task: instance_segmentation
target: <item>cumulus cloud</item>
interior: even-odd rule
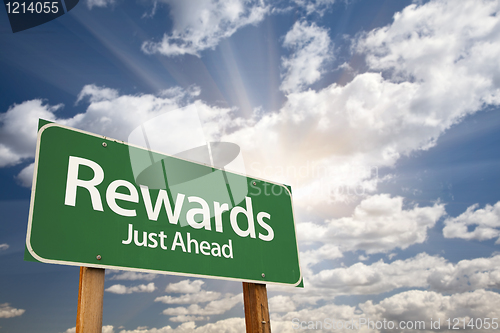
[[[106,289],[105,290],[105,291],[117,294],[128,294],[141,292],[145,292],[150,293],[157,289],[156,288],[153,282],[150,283],[146,285],[143,284],[135,286],[129,287],[119,284],[114,285]]]
[[[163,311],[163,314],[171,316],[200,316],[219,315],[224,313],[228,311],[238,304],[243,303],[243,298],[242,294],[234,295],[228,293],[221,299],[209,302],[205,307],[202,307],[197,304],[193,304],[187,307],[182,307],[168,308]]]
[[[412,322],[412,325],[419,325],[418,322],[424,321],[425,328],[420,325],[421,331],[434,331],[430,326],[430,320],[441,322],[441,331],[447,328],[446,319],[451,318],[465,319],[467,323],[472,318],[498,318],[499,314],[500,297],[498,293],[482,290],[451,295],[444,295],[430,291],[413,290],[400,293],[384,299],[377,304],[372,301],[361,303],[354,306],[328,304],[320,307],[310,308],[289,312],[283,315],[274,314],[271,319],[272,328],[273,332],[290,333],[298,331],[292,325],[292,320],[305,321],[305,326],[312,323],[312,328],[324,323],[326,318],[340,322],[357,325],[352,328],[346,328],[334,329],[339,332],[350,332],[354,330],[362,332],[375,332],[392,331],[381,329],[377,330],[360,323],[369,321],[374,322],[393,321],[396,326],[403,322]],[[468,327],[469,331],[481,331],[476,328],[472,329]],[[411,330],[400,329],[401,332],[406,332]]]
[[[500,261],[500,255],[489,258],[478,258],[470,260],[462,260],[455,264],[447,262],[444,258],[422,253],[414,257],[404,260],[397,260],[387,264],[382,260],[371,264],[357,263],[349,267],[344,267],[323,270],[306,278],[308,282],[314,290],[311,295],[324,294],[326,298],[338,295],[369,294],[377,294],[403,288],[428,288],[441,293],[459,293],[479,289],[500,288],[500,270],[498,265]]]
[[[94,7],[102,7],[100,8],[106,7],[115,3],[115,0],[87,0],[86,3],[89,10],[90,10]]]
[[[209,106],[200,101],[191,101],[192,97],[200,93],[195,86],[187,90],[176,88],[161,92],[157,95],[146,94],[132,95],[121,95],[115,90],[109,88],[92,85],[88,85],[83,87],[78,97],[79,102],[85,101],[89,103],[87,110],[70,118],[57,117],[57,112],[63,105],[52,106],[41,100],[36,99],[11,106],[6,113],[0,114],[0,167],[12,166],[27,161],[33,160],[35,153],[38,119],[40,118],[120,140],[127,141],[129,134],[138,126],[151,119],[183,107],[197,114],[205,126],[204,131],[207,141],[214,141],[220,136],[218,124],[222,126],[228,122],[231,109],[225,109]],[[34,165],[30,164],[24,168],[16,178],[20,184],[29,187],[31,184]],[[185,129],[177,127],[177,132],[171,131],[173,135],[181,130],[185,134]]]
[[[296,305],[294,301],[290,296],[278,295],[273,297],[269,298],[268,302],[269,306],[269,312],[272,313],[277,313],[294,311],[296,307]]]
[[[310,222],[299,223],[297,227],[299,240],[306,242],[318,242],[334,244],[325,256],[333,259],[340,256],[335,247],[343,251],[351,251],[362,250],[369,254],[390,251],[396,248],[406,249],[411,245],[424,242],[427,237],[427,230],[433,227],[440,217],[445,214],[444,205],[437,203],[429,207],[420,207],[416,205],[409,209],[403,209],[403,197],[397,197],[391,198],[387,193],[369,197],[361,202],[354,210],[352,216],[329,220],[322,224]],[[320,247],[320,251],[327,250]]]
[[[335,3],[335,0],[294,0],[295,4],[296,4],[301,7],[303,7],[308,15],[313,14],[318,14],[322,16],[327,9],[333,4]]]
[[[41,118],[52,121],[56,119],[55,112],[62,108],[61,104],[52,106],[45,104],[41,99],[35,99],[11,106],[5,113],[0,114],[0,167],[15,165],[26,159],[34,157],[37,134],[37,129],[38,119]]]
[[[32,163],[27,166],[15,177],[19,184],[24,187],[31,187],[33,179],[34,165],[34,163]]]
[[[186,322],[180,325],[174,329],[170,326],[167,326],[160,328],[142,329],[138,328],[134,330],[123,330],[119,333],[239,333],[245,331],[245,322],[243,318],[229,318],[227,319],[221,320],[214,323],[209,323],[200,327],[196,327],[195,322]]]
[[[196,280],[192,281],[188,279],[175,283],[169,283],[166,288],[165,291],[171,293],[184,293],[188,294],[191,293],[198,293],[201,291],[201,287],[205,282],[201,280]]]
[[[447,218],[444,222],[443,234],[445,238],[460,238],[470,240],[477,240],[481,241],[499,237],[500,235],[500,202],[497,202],[494,206],[488,205],[480,209],[478,204],[468,207],[466,211],[457,217],[453,217]],[[469,227],[474,227],[473,230],[469,231]],[[496,242],[498,244],[500,241],[500,237]]]
[[[356,75],[352,81],[342,86],[334,84],[318,91],[309,90],[287,94],[287,101],[278,112],[262,116],[254,122],[229,135],[225,139],[240,144],[249,160],[255,161],[255,171],[288,184],[302,186],[295,194],[306,208],[322,200],[346,200],[346,186],[364,195],[374,190],[374,176],[369,170],[391,166],[403,155],[408,155],[417,150],[430,149],[441,134],[468,115],[483,109],[485,105],[498,105],[500,101],[500,69],[495,59],[500,49],[500,35],[496,33],[500,18],[497,3],[487,1],[464,1],[460,7],[454,1],[431,1],[424,4],[412,4],[395,16],[392,24],[357,37],[354,43],[354,52],[366,56],[367,72]],[[310,171],[298,176],[287,171],[289,167]],[[362,172],[349,172],[354,168]]]
[[[147,273],[142,273],[130,271],[124,271],[117,274],[112,275],[109,279],[110,280],[143,280],[150,281],[154,279],[159,275],[155,274]]]
[[[493,292],[480,289],[472,292],[462,293],[447,296],[435,292],[415,290],[400,293],[383,300],[378,304],[368,301],[358,306],[370,320],[381,320],[385,319],[393,321],[397,323],[401,321],[425,321],[425,330],[430,330],[430,318],[434,321],[440,320],[441,324],[441,330],[447,328],[446,320],[451,318],[451,325],[454,325],[453,318],[465,319],[467,324],[470,319],[483,318],[497,318],[500,314],[500,294]],[[474,331],[482,331],[476,327],[472,328],[469,325],[465,330]],[[401,330],[406,332],[411,330]],[[483,330],[485,333],[489,330]]]
[[[18,309],[11,307],[9,303],[2,303],[4,304],[0,304],[0,318],[10,318],[20,316],[26,311],[23,309]]]
[[[215,315],[222,314],[234,307],[237,304],[242,302],[242,294],[237,295],[229,294],[222,295],[220,292],[202,290],[201,288],[204,283],[201,279],[192,281],[188,279],[175,283],[170,283],[165,290],[170,293],[182,293],[184,294],[176,297],[167,295],[155,298],[155,302],[162,302],[166,304],[192,304],[187,307],[182,307],[168,308],[163,311],[163,314],[171,316],[170,320],[178,322],[195,321],[208,320],[210,315]],[[203,307],[198,305],[197,303],[208,303]]]
[[[212,49],[216,47],[221,40],[229,37],[242,27],[260,22],[264,17],[270,8],[261,0],[233,0],[229,1],[213,0],[201,2],[194,0],[184,1],[164,0],[170,7],[170,13],[174,24],[172,32],[169,34],[165,33],[161,41],[158,42],[150,41],[145,42],[142,46],[142,50],[148,54],[159,53],[168,56],[174,56],[188,54],[199,56],[200,52],[206,49]]]
[[[405,260],[398,260],[391,263],[386,263],[382,260],[369,265],[362,263],[357,263],[349,267],[345,267],[323,270],[307,279],[308,283],[316,287],[324,289],[330,289],[333,293],[338,295],[357,294],[376,294],[404,287],[425,287],[428,285],[427,278],[430,274],[432,268],[446,263],[445,259],[428,255],[424,253],[412,258]]]
[[[221,297],[221,293],[218,292],[201,290],[201,291],[195,293],[187,294],[182,295],[178,297],[175,297],[167,295],[155,298],[155,302],[162,302],[166,304],[187,304],[200,303],[212,301],[219,299]]]
[[[292,49],[292,54],[288,57],[282,58],[282,65],[285,71],[280,89],[287,93],[300,91],[307,86],[319,80],[322,73],[322,68],[328,60],[332,60],[331,47],[331,41],[327,30],[318,26],[314,23],[310,24],[304,21],[302,22],[298,21],[286,35],[284,39],[283,46]]]
[[[114,328],[112,325],[104,325],[106,326],[102,326],[102,333],[115,333]],[[71,328],[67,329],[64,333],[75,333],[76,331],[76,327]]]

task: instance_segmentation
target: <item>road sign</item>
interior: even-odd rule
[[[48,123],[39,129],[26,246],[32,257],[41,262],[59,264],[227,279],[258,283],[299,285],[301,278],[290,188],[286,186],[226,171],[218,168],[155,152],[116,140],[52,123]]]

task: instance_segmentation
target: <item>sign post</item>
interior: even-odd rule
[[[81,266],[77,332],[86,332],[86,315],[100,308],[101,320],[95,320],[97,315],[89,315],[95,323],[102,322],[102,299],[105,268],[151,273],[222,279],[245,282],[245,308],[251,313],[259,309],[259,315],[250,315],[260,322],[259,327],[270,330],[265,284],[274,284],[301,287],[302,277],[300,267],[290,188],[284,185],[232,172],[216,167],[217,163],[203,164],[164,154],[116,140],[52,123],[41,123],[38,135],[26,246],[25,259],[47,263]]]
[[[243,282],[244,307],[245,313],[246,333],[271,333],[271,326],[269,316],[268,303],[266,285],[262,284],[249,283]]]
[[[76,333],[97,333],[102,331],[103,299],[104,290],[105,270],[100,268],[80,267],[80,276],[78,300],[76,327]]]

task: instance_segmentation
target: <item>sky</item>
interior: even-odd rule
[[[267,285],[272,332],[332,331],[319,325],[333,322],[393,322],[399,329],[361,326],[354,328],[362,332],[409,331],[413,322],[424,321],[426,331],[437,331],[436,320],[446,332],[448,323],[473,331],[491,331],[500,319],[500,190],[500,116],[500,1],[480,0],[445,1],[365,0],[266,1],[262,0],[197,1],[153,0],[81,0],[73,10],[48,23],[13,34],[5,11],[0,10],[0,328],[0,332],[70,333],[75,331],[79,268],[23,261],[39,118],[125,141],[138,126],[180,108],[197,111],[205,142],[230,142],[238,145],[246,174],[291,185],[301,267],[305,288]],[[106,270],[103,322],[105,333],[244,332],[242,287],[240,282],[168,275]],[[179,120],[169,126],[180,133],[191,133],[191,124]]]

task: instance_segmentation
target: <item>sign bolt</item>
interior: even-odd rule
[[[103,147],[107,147],[107,143],[105,142],[103,142],[102,145]]]
[[[256,185],[256,183],[257,182],[253,181],[253,185]]]
[[[262,321],[262,324],[266,324],[266,321]]]
[[[101,258],[101,255],[97,255],[96,258],[97,260],[101,260],[102,256]]]
[[[261,275],[264,279],[265,277],[265,273],[262,273]]]

